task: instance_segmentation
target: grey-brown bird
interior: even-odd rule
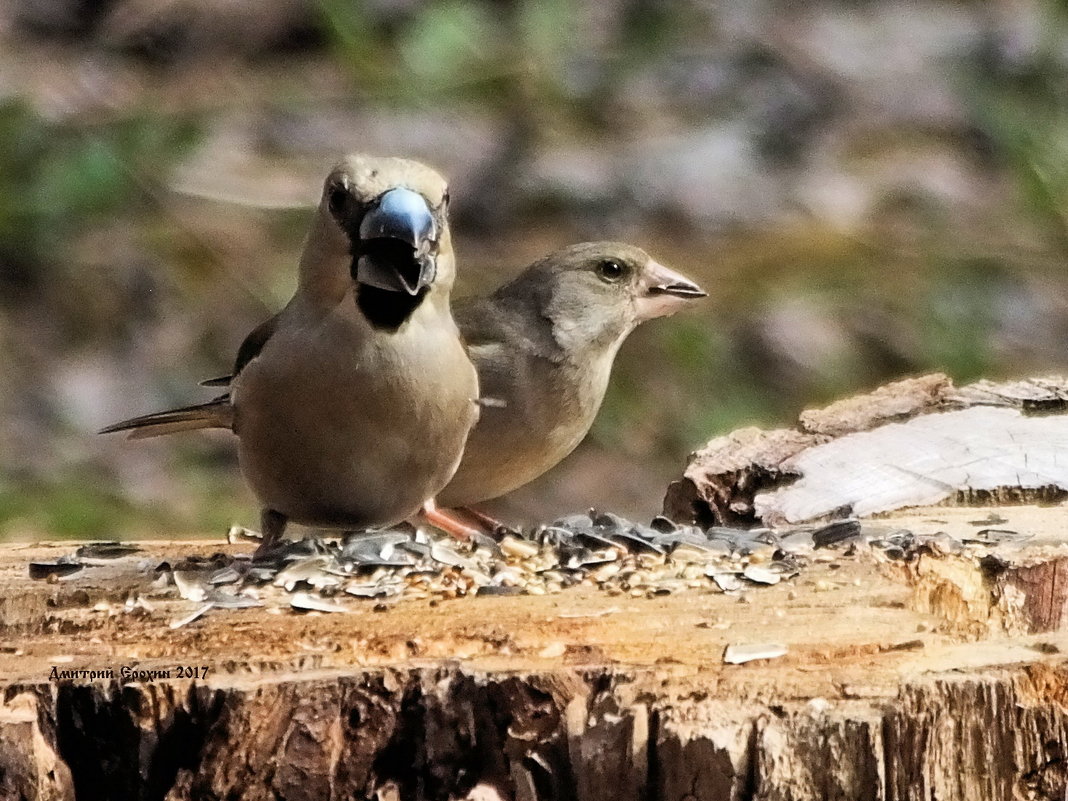
[[[329,174],[300,260],[296,293],[283,310],[253,331],[240,347],[232,376],[205,383],[230,383],[231,391],[208,403],[131,419],[108,427],[105,432],[131,430],[132,439],[207,427],[231,428],[238,437],[240,467],[262,505],[263,553],[279,539],[288,521],[325,528],[357,528],[395,523],[416,514],[448,482],[459,462],[464,443],[478,415],[477,375],[464,349],[448,302],[456,268],[447,220],[448,192],[444,179],[424,165],[408,160],[356,155],[344,160]]]
[[[468,439],[459,469],[437,497],[440,507],[465,507],[504,495],[542,475],[575,449],[588,432],[603,401],[616,352],[630,332],[643,321],[671,314],[706,293],[692,281],[654,261],[643,249],[616,242],[592,242],[568,247],[542,258],[489,296],[459,300],[454,313],[478,372],[483,403],[480,419]]]

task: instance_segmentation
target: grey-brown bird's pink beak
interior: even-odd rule
[[[639,320],[643,321],[672,314],[691,300],[707,297],[707,293],[691,280],[655,261],[650,260],[643,269],[638,284],[637,311]]]

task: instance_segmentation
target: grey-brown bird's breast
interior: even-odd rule
[[[302,524],[336,527],[390,524],[412,515],[448,481],[456,467],[467,436],[477,417],[478,379],[449,319],[443,320],[437,310],[427,303],[394,335],[370,337],[363,322],[344,303],[320,319],[289,330],[282,327],[238,377],[234,394],[240,463],[246,478],[263,504]]]
[[[447,486],[438,496],[439,505],[455,507],[474,504],[503,495],[543,474],[570,453],[585,437],[603,400],[611,368],[612,354],[581,367],[518,351],[498,344],[471,348],[471,356],[478,370],[481,394],[487,401],[477,425],[469,437],[460,466]]]

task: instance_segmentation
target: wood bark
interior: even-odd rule
[[[1062,799],[1065,791],[1065,745],[1068,741],[1068,668],[1032,665],[990,670],[981,675],[937,674],[906,683],[893,698],[844,700],[827,706],[790,698],[742,701],[651,693],[649,687],[667,676],[601,668],[577,677],[552,673],[495,676],[453,668],[373,671],[277,681],[247,687],[162,689],[148,686],[22,687],[19,694],[36,698],[44,718],[57,724],[50,743],[42,730],[2,728],[3,798],[108,799],[329,799],[386,797],[440,799],[475,797],[599,800],[886,799]]]

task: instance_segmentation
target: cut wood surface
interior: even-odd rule
[[[354,602],[345,613],[300,613],[285,605],[215,611],[172,629],[199,607],[159,579],[158,564],[198,555],[248,553],[252,546],[205,542],[141,543],[142,551],[50,580],[30,580],[28,566],[71,553],[71,543],[4,545],[0,555],[0,798],[127,799],[678,799],[1064,799],[1068,761],[1068,642],[1062,560],[1068,555],[1068,511],[1061,507],[933,508],[864,522],[859,535],[813,552],[798,575],[771,586],[749,581],[726,593],[710,581],[702,588],[640,598],[581,585],[547,595]],[[727,647],[736,655],[780,655],[726,665]],[[902,547],[865,544],[884,536]],[[200,672],[179,678],[179,667]]]
[[[942,373],[897,382],[868,393],[800,414],[796,428],[767,431],[750,427],[713,440],[692,455],[682,478],[670,487],[664,506],[666,516],[707,525],[762,522],[769,525],[795,524],[946,503],[1056,501],[1068,495],[1068,380],[1054,376],[998,384],[986,381],[958,388]]]

